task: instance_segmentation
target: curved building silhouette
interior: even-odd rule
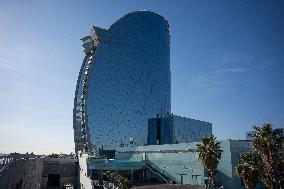
[[[101,149],[108,150],[115,150],[118,146],[133,145],[142,145],[147,143],[147,128],[148,118],[156,117],[159,114],[164,114],[171,111],[171,84],[170,61],[170,45],[169,26],[166,20],[161,16],[155,13],[147,11],[138,11],[125,15],[119,19],[107,29],[103,29],[96,27],[91,28],[91,35],[82,38],[85,55],[78,77],[74,101],[73,125],[74,131],[75,151],[82,150],[88,152],[97,152]]]

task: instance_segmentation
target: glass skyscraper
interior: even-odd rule
[[[75,147],[76,151],[81,150],[89,152],[96,152],[100,149],[109,150],[113,150],[120,146],[127,146],[130,142],[133,145],[142,145],[147,143],[147,128],[148,118],[154,117],[158,114],[165,114],[171,111],[171,84],[170,61],[170,45],[169,26],[167,21],[161,16],[155,13],[147,11],[138,11],[127,14],[119,19],[107,29],[103,29],[96,27],[91,28],[91,35],[82,38],[85,55],[78,77],[74,101],[73,122]]]

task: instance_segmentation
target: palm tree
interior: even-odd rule
[[[243,153],[245,154],[241,154],[240,159],[238,164],[235,168],[235,171],[237,175],[241,176],[245,185],[248,189],[253,189],[255,186],[258,179],[259,171],[259,161],[257,155],[258,154],[252,153]]]
[[[278,129],[272,129],[272,125],[270,124],[265,124],[261,127],[257,127],[253,126],[256,131],[256,132],[253,137],[252,141],[252,145],[255,151],[257,151],[260,156],[261,156],[263,172],[261,170],[260,179],[269,189],[275,189],[279,188],[279,183],[281,175],[280,174],[280,170],[281,166],[280,161],[280,154],[279,152],[282,147],[284,139],[281,135],[282,130]]]
[[[202,139],[202,143],[197,145],[198,158],[201,160],[204,166],[208,171],[208,174],[210,178],[210,186],[214,188],[216,187],[216,172],[219,161],[221,159],[221,155],[223,151],[220,146],[220,142],[218,142],[216,141],[216,137],[212,136],[210,137],[206,137]]]

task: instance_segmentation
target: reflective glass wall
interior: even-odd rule
[[[83,97],[85,112],[85,120],[87,136],[85,141],[88,148],[97,150],[101,149],[108,150],[116,149],[118,146],[137,145],[142,145],[147,143],[147,126],[148,118],[154,117],[158,114],[164,114],[171,111],[171,104],[170,45],[169,27],[167,21],[162,17],[154,13],[146,11],[140,11],[127,14],[121,18],[106,30],[94,27],[92,31],[92,38],[95,42],[91,64],[87,72],[86,92]],[[86,55],[87,60],[90,55]]]

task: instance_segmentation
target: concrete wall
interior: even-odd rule
[[[78,172],[79,164],[77,159],[57,158],[44,158],[44,168],[42,174],[41,188],[46,188],[47,186],[48,178],[48,174],[59,174],[60,176],[60,187],[64,187],[64,184],[72,183],[75,189],[78,185]]]
[[[178,144],[162,145],[157,145],[141,146],[132,148],[122,148],[117,150],[116,159],[127,159],[137,161],[145,160],[145,156],[153,163],[165,172],[173,177],[177,183],[181,183],[181,180],[183,180],[183,184],[203,185],[203,180],[205,171],[201,163],[197,158],[197,156],[195,152],[197,143],[182,143]]]
[[[21,159],[17,160],[15,164],[10,166],[8,171],[7,169],[2,177],[1,176],[0,183],[0,189],[36,189],[40,188],[41,179],[43,167],[43,161],[40,157],[36,159]]]
[[[80,170],[79,174],[80,188],[83,189],[93,189],[93,186],[92,181],[88,174],[88,170],[87,163],[88,155],[86,154],[81,154],[81,152],[78,153],[80,153],[79,158],[79,172]]]
[[[235,168],[237,165],[239,161],[240,155],[241,153],[250,152],[252,151],[252,147],[250,142],[246,141],[236,140],[231,140],[230,143],[231,162],[232,170],[231,168],[232,176],[232,189],[237,189],[241,188],[245,189],[245,187],[243,186],[241,186],[241,178],[235,174]],[[258,187],[259,186],[255,187],[258,188]]]
[[[34,159],[30,158],[31,159],[18,159],[16,162],[3,172],[1,173],[0,184],[0,189],[32,189],[47,188],[48,176],[50,174],[60,174],[60,187],[64,187],[64,184],[71,183],[73,184],[74,188],[78,188],[78,172],[79,164],[78,159],[58,158],[38,158]]]

